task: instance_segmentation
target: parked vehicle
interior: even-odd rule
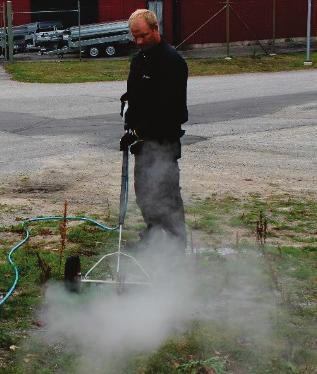
[[[30,51],[34,50],[43,52],[51,50],[61,49],[65,44],[63,37],[64,30],[53,30],[55,31],[38,32],[26,37],[26,44],[27,42],[26,50]]]
[[[79,51],[80,45],[82,50],[90,57],[96,58],[105,55],[109,57],[117,55],[119,51],[132,45],[131,44],[132,40],[127,21],[118,21],[112,22],[94,24],[84,25],[80,27],[72,27],[66,30],[65,30],[63,38],[66,43],[65,52]]]
[[[63,31],[61,22],[49,21],[44,22],[38,22],[14,27],[14,46],[15,52],[33,51],[35,50],[44,53],[54,53],[62,56],[67,53],[79,52],[80,49],[90,57],[95,58],[104,55],[110,57],[115,56],[132,45],[132,39],[127,21],[119,21],[84,25],[71,27]],[[1,29],[0,31],[0,40],[1,38]]]
[[[24,52],[31,49],[33,49],[29,47],[35,47],[34,42],[34,36],[46,32],[57,32],[63,29],[63,27],[60,21],[40,21],[12,27],[13,35],[14,53],[19,53]],[[4,53],[5,43],[5,32],[4,28],[0,28],[0,46],[1,44],[0,54]]]
[[[25,39],[27,35],[31,34],[32,32],[32,28],[33,24],[28,24],[30,25],[24,25],[16,26],[12,28],[13,36],[13,47],[14,53],[24,52],[26,47]],[[3,54],[5,49],[6,40],[5,36],[6,36],[7,29],[2,28],[0,32],[1,43],[1,54]]]
[[[0,57],[3,53],[4,55],[5,45],[5,37],[4,28],[0,28]]]

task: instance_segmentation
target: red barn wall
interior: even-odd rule
[[[273,20],[272,1],[268,0],[242,0],[232,4],[232,10],[230,13],[230,21],[231,41],[251,40],[262,39],[268,39],[272,38],[272,34]]]
[[[260,39],[270,39],[273,35],[273,0],[236,0],[231,2],[232,10],[230,14],[230,41],[238,41]],[[284,38],[305,37],[306,33],[307,11],[307,0],[276,0],[276,38]],[[225,1],[217,0],[182,0],[179,2],[180,8],[180,28],[179,33],[182,41],[192,33],[224,6]],[[99,22],[126,19],[136,8],[144,8],[148,5],[146,0],[99,0]],[[196,34],[189,39],[186,44],[203,43],[222,43],[226,41],[226,17],[225,10],[205,26]],[[29,12],[31,0],[12,0],[14,15],[13,23],[16,25],[31,22],[30,14],[19,12]],[[164,24],[164,36],[168,41],[173,42],[173,0],[163,0]],[[317,37],[317,0],[312,0],[312,35]],[[4,0],[0,0],[1,5]]]
[[[30,12],[30,0],[12,0],[13,18],[13,25],[18,25],[27,23],[31,22],[31,17],[30,13],[18,13],[21,12]],[[1,7],[4,3],[6,3],[6,1],[2,1],[0,0]]]
[[[276,19],[277,17],[276,28],[277,38],[300,37],[306,35],[307,15],[307,0],[277,0]]]
[[[312,34],[313,36],[317,36],[317,0],[315,0],[312,7]]]
[[[205,22],[220,10],[224,6],[218,0],[183,0],[181,3],[181,28],[180,32],[182,41],[184,39],[194,32]],[[221,13],[200,30],[200,31],[190,38],[186,44],[201,43],[216,43],[223,39],[223,35],[225,34],[225,17],[224,13]]]
[[[164,37],[168,42],[172,43],[173,41],[173,7],[172,2],[171,0],[169,1],[164,1],[163,8],[163,21],[164,33]]]
[[[139,8],[146,8],[146,0],[128,0],[130,1],[124,0],[99,0],[99,22],[110,21],[128,19],[131,13],[135,10]]]
[[[273,37],[273,0],[240,0],[231,2],[230,19],[230,41],[238,41],[260,39],[269,39]],[[306,33],[307,9],[307,0],[276,0],[276,38],[283,38],[304,37]],[[181,19],[182,29],[181,31],[182,39],[184,39],[196,30],[205,22],[218,12],[224,5],[224,1],[214,0],[182,0]],[[187,44],[225,42],[226,40],[226,15],[225,10],[211,21],[189,40]],[[312,18],[313,32],[312,34],[316,36],[317,26],[317,0],[313,0],[313,14]]]

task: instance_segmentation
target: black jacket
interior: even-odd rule
[[[177,53],[175,49],[162,40],[159,44],[146,51],[141,51],[134,56],[131,63],[127,86],[127,92],[129,107],[126,118],[128,127],[134,130],[141,139],[149,140],[176,140],[180,138],[184,132],[181,129],[181,124],[185,123],[188,119],[187,105],[186,101],[188,70],[187,65],[183,58]]]

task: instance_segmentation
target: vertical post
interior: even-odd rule
[[[80,0],[78,0],[78,19],[79,35],[79,40],[78,38],[79,45],[79,49],[80,63],[82,60],[82,56],[81,39],[81,13]]]
[[[8,51],[9,57],[8,59],[11,64],[13,61],[13,38],[12,19],[12,3],[11,1],[7,1],[7,16],[8,34]]]
[[[275,54],[275,50],[276,36],[276,0],[273,0],[272,15],[272,54]]]
[[[0,30],[0,37],[1,45],[0,45],[2,53],[4,50],[4,39],[5,27],[3,24],[3,32],[2,34]],[[4,24],[4,19],[3,15],[4,9],[4,4],[2,3],[1,7],[0,5],[2,17],[1,19],[1,23],[0,25],[1,27],[3,22]]]
[[[230,0],[226,0],[226,38],[227,54],[226,59],[231,59],[230,54]]]
[[[6,20],[6,9],[5,2],[3,2],[3,39],[4,57],[7,62],[8,57],[7,54],[7,37]]]
[[[304,63],[304,65],[312,65],[312,62],[310,58],[311,37],[311,0],[308,0],[307,8],[308,6],[307,13],[307,28],[306,47],[306,60]]]

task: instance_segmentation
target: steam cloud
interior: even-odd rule
[[[113,356],[136,352],[147,352],[158,347],[170,334],[183,331],[188,320],[195,318],[219,322],[228,327],[238,327],[245,330],[245,334],[257,344],[270,336],[272,314],[275,309],[275,302],[268,278],[263,265],[263,261],[259,255],[235,253],[225,256],[210,250],[206,252],[216,259],[209,263],[207,273],[202,274],[203,266],[197,270],[194,258],[190,256],[184,259],[174,258],[165,253],[173,244],[156,240],[152,245],[152,250],[141,259],[154,278],[153,287],[142,289],[131,294],[118,295],[114,292],[91,292],[86,295],[76,295],[67,293],[60,285],[52,284],[47,288],[45,308],[41,311],[46,328],[45,338],[50,342],[67,342],[83,355],[78,364],[78,373],[99,372],[96,367],[105,369],[105,363],[110,362]]]

